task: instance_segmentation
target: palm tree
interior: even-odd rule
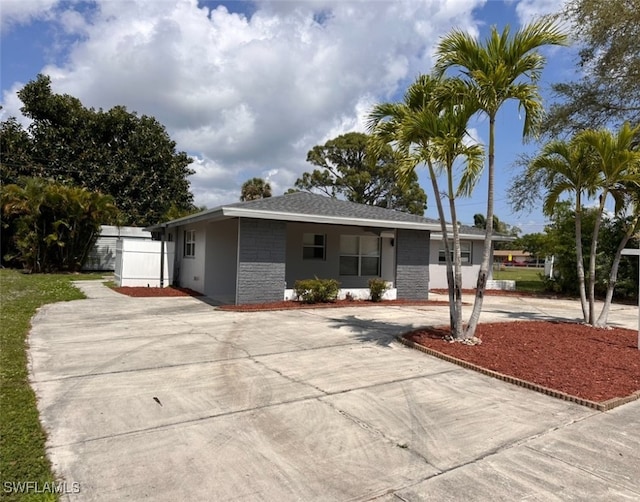
[[[242,184],[240,200],[243,201],[248,201],[271,197],[272,193],[270,184],[261,178],[253,177]]]
[[[517,100],[525,115],[523,133],[525,138],[534,134],[542,118],[543,110],[537,86],[546,59],[536,50],[545,45],[563,45],[567,43],[567,37],[552,20],[541,20],[523,27],[510,37],[510,27],[506,26],[500,35],[494,26],[484,45],[470,35],[460,30],[455,30],[443,38],[437,47],[436,71],[441,75],[451,68],[460,68],[461,90],[489,120],[488,171],[488,184],[485,239],[483,257],[479,272],[474,306],[464,337],[473,337],[479,320],[489,270],[493,227],[495,163],[495,124],[498,111],[505,102],[512,99]]]
[[[588,294],[589,304],[589,314],[588,323],[595,326],[595,277],[598,236],[607,198],[610,194],[615,202],[614,212],[619,215],[624,208],[624,203],[629,200],[626,196],[640,185],[640,153],[635,142],[635,137],[640,131],[640,125],[632,129],[627,121],[614,135],[609,129],[587,130],[580,133],[576,136],[576,140],[592,150],[593,155],[592,162],[598,174],[597,186],[599,190],[599,205],[594,228],[590,253]],[[603,320],[606,323],[606,314]]]
[[[449,201],[451,221],[457,222],[455,200],[457,196],[470,194],[481,172],[484,153],[480,145],[466,145],[467,132],[466,128],[471,112],[464,104],[447,100],[451,82],[423,75],[408,89],[403,104],[383,104],[376,106],[369,116],[369,126],[378,140],[386,143],[393,142],[407,160],[400,168],[401,177],[406,177],[421,162],[426,163],[432,183],[444,242],[450,302],[450,325],[452,337],[459,339],[462,335],[461,253],[458,227],[454,224],[452,229],[453,239],[453,260],[450,251],[446,220],[437,179],[439,172],[445,171],[447,182],[447,190],[445,194]],[[458,187],[454,189],[454,165],[460,156],[466,157],[467,165],[460,179]]]
[[[547,191],[543,206],[543,212],[549,216],[554,214],[557,203],[566,192],[574,194],[575,210],[576,261],[581,303],[584,320],[588,322],[588,310],[585,286],[585,276],[582,245],[582,202],[584,196],[591,197],[595,194],[596,173],[590,160],[590,153],[586,146],[574,139],[573,141],[554,140],[546,144],[538,155],[532,159],[528,166],[525,178],[533,180],[542,175],[541,182]]]
[[[80,269],[99,232],[100,223],[112,223],[117,214],[112,197],[89,191],[83,188],[57,184],[41,178],[25,178],[20,181],[21,185],[6,185],[1,189],[2,215],[4,221],[3,238],[10,237],[17,261],[21,262],[26,270],[33,272],[47,272],[57,270],[66,270],[75,271]]]
[[[617,280],[617,274],[623,250],[631,238],[640,231],[640,187],[635,183],[635,188],[631,185],[627,194],[628,202],[628,207],[630,210],[631,216],[627,218],[626,225],[626,231],[622,239],[619,244],[614,257],[608,280],[607,290],[603,307],[596,323],[596,326],[603,327],[607,325],[609,312],[614,290]]]

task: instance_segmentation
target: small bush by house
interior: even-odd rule
[[[334,279],[321,279],[315,278],[311,279],[299,280],[294,283],[294,292],[298,300],[307,303],[317,303],[332,302],[336,300],[340,289],[340,283]]]
[[[369,280],[368,284],[370,292],[370,297],[373,302],[377,302],[381,301],[384,293],[388,290],[390,286],[385,280],[378,278],[373,278]]]

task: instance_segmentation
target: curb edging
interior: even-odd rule
[[[475,364],[466,361],[443,353],[406,339],[403,335],[397,335],[396,340],[406,346],[420,351],[448,362],[455,364],[464,368],[473,370],[488,376],[556,398],[574,403],[604,412],[612,409],[618,406],[640,399],[640,390],[628,396],[614,398],[600,402],[593,401],[581,398],[515,377],[484,368]]]

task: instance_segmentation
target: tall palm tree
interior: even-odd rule
[[[588,309],[585,282],[584,260],[582,246],[582,206],[584,196],[591,197],[596,193],[596,183],[597,175],[590,158],[590,151],[586,146],[575,139],[569,142],[561,140],[555,140],[544,145],[541,152],[531,160],[525,174],[525,178],[533,180],[542,175],[541,181],[547,192],[543,204],[543,213],[551,217],[555,211],[557,203],[565,193],[572,193],[574,198],[575,214],[576,263],[582,311],[585,322],[588,322]]]
[[[454,30],[441,40],[437,48],[436,71],[441,75],[451,68],[459,68],[462,85],[462,91],[489,120],[488,171],[488,184],[485,239],[483,257],[479,272],[474,306],[465,334],[466,338],[474,336],[480,314],[489,271],[494,208],[495,154],[495,129],[497,113],[505,102],[512,99],[517,100],[525,115],[523,133],[525,138],[534,134],[542,118],[543,109],[537,87],[546,59],[536,50],[545,45],[563,45],[567,43],[568,36],[551,20],[541,20],[523,27],[512,36],[508,25],[500,34],[494,26],[484,44],[462,30]]]
[[[242,184],[240,200],[243,201],[248,201],[271,197],[272,196],[272,192],[270,184],[261,178],[253,177]]]
[[[624,208],[624,203],[629,200],[626,196],[640,185],[640,156],[635,139],[640,132],[640,126],[632,128],[627,121],[615,134],[607,129],[587,130],[580,133],[576,136],[576,140],[591,150],[593,154],[592,162],[598,174],[597,186],[599,190],[599,205],[594,228],[590,253],[588,294],[589,304],[589,314],[588,323],[595,326],[595,283],[596,257],[599,231],[608,196],[611,195],[615,203],[614,213],[619,214]]]
[[[461,313],[458,312],[454,294],[455,287],[453,267],[445,215],[442,203],[436,171],[431,154],[431,137],[429,131],[406,127],[412,123],[411,118],[414,114],[431,109],[440,80],[428,75],[422,75],[406,90],[403,103],[385,103],[376,105],[369,115],[368,122],[368,130],[373,133],[374,149],[381,149],[383,145],[394,143],[399,154],[399,179],[401,183],[405,179],[403,173],[415,170],[416,166],[424,162],[427,166],[434,193],[443,239],[449,297],[450,323],[451,332],[455,334],[461,331]]]
[[[447,190],[445,194],[449,201],[451,221],[457,222],[455,201],[457,196],[470,194],[481,172],[484,153],[479,145],[467,144],[467,124],[472,110],[460,103],[447,99],[451,82],[423,75],[408,89],[403,104],[382,104],[375,107],[369,117],[369,127],[375,137],[386,143],[392,142],[409,160],[400,166],[401,177],[413,172],[418,164],[423,162],[427,165],[432,183],[443,236],[450,302],[450,325],[452,336],[459,339],[462,335],[462,286],[460,239],[457,225],[452,225],[453,245],[453,260],[449,246],[448,231],[437,178],[439,173],[444,171],[447,181]],[[454,181],[454,168],[457,159],[462,156],[466,159],[466,166],[456,189]]]

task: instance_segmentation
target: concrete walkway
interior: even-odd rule
[[[640,401],[603,413],[504,383],[401,346],[392,340],[395,335],[420,326],[444,323],[448,318],[447,307],[374,307],[254,313],[222,312],[194,298],[126,298],[93,281],[78,283],[89,299],[45,306],[35,315],[30,340],[31,373],[43,422],[49,434],[47,449],[55,469],[69,486],[76,482],[81,492],[67,494],[62,500],[95,501],[148,500],[169,501],[214,500],[320,501],[373,500],[393,501],[444,500],[636,500],[640,499]],[[524,318],[576,318],[581,313],[577,302],[487,297],[482,321]],[[637,328],[638,307],[615,307],[611,314],[612,324]]]

